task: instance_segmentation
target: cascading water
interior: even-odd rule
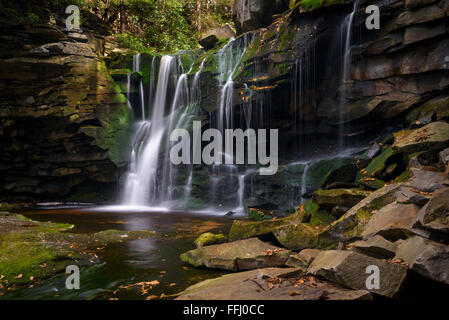
[[[135,123],[135,131],[132,143],[132,150],[129,163],[129,168],[124,187],[121,204],[131,206],[154,206],[163,204],[168,201],[173,200],[175,188],[176,169],[171,163],[169,158],[170,144],[169,136],[172,130],[186,125],[186,121],[195,111],[195,106],[200,98],[199,89],[199,76],[204,65],[204,60],[195,76],[190,89],[189,86],[187,73],[190,73],[192,66],[188,72],[183,73],[183,68],[180,61],[173,56],[163,56],[160,60],[159,72],[156,81],[155,66],[157,61],[153,57],[151,65],[148,102],[149,107],[145,108],[145,101],[143,93],[142,81],[138,84],[139,90],[139,102],[143,119]],[[192,168],[190,167],[189,178],[184,188],[184,196],[188,196],[191,191],[192,179]],[[140,71],[140,55],[136,55],[133,60],[133,72]],[[150,112],[145,112],[147,108]]]
[[[356,0],[354,3],[353,9],[351,13],[345,17],[344,22],[341,29],[341,34],[343,46],[343,62],[342,69],[341,86],[339,114],[340,122],[339,131],[339,150],[342,151],[345,147],[345,141],[344,137],[346,129],[345,126],[346,119],[345,118],[345,107],[347,90],[347,86],[350,80],[350,73],[349,75],[351,60],[351,52],[352,30],[354,18],[355,14],[358,9],[360,0]]]
[[[170,158],[171,143],[169,139],[170,133],[176,128],[191,129],[193,119],[207,119],[207,113],[199,107],[202,102],[201,88],[205,85],[208,92],[216,92],[216,110],[209,113],[208,126],[219,130],[224,138],[226,129],[244,128],[271,128],[271,95],[264,71],[257,63],[253,64],[255,78],[238,88],[248,96],[240,105],[240,109],[235,107],[240,102],[234,101],[235,91],[234,76],[243,70],[241,65],[252,39],[252,35],[245,35],[235,40],[233,39],[211,56],[191,56],[187,53],[170,56],[157,57],[150,60],[151,67],[145,91],[142,87],[143,81],[134,76],[129,79],[128,88],[133,85],[133,101],[135,105],[136,122],[129,162],[129,170],[126,177],[121,204],[129,206],[147,206],[177,210],[205,210],[209,212],[224,212],[245,213],[247,207],[261,205],[275,198],[276,205],[283,204],[282,210],[294,208],[304,201],[309,188],[318,187],[309,183],[309,170],[316,159],[285,164],[276,177],[260,177],[257,166],[226,164],[226,159],[235,164],[234,154],[221,153],[222,162],[208,166],[194,164],[177,166],[172,164]],[[300,118],[304,112],[303,108],[313,99],[308,91],[314,84],[314,49],[309,47],[309,52],[303,52],[298,58],[292,81],[294,96],[295,127],[301,131],[305,120]],[[133,66],[133,72],[145,70],[146,65],[142,65],[142,57],[135,56]],[[203,81],[202,74],[211,74],[214,81]],[[218,90],[211,91],[211,85],[215,85]],[[211,72],[204,72],[206,66]],[[303,132],[297,132],[300,137]]]
[[[165,110],[170,77],[174,67],[174,58],[170,56],[164,56],[161,60],[157,87],[155,95],[155,100],[152,108],[151,117],[151,121],[144,120],[136,124],[137,128],[133,144],[133,152],[135,155],[130,164],[130,170],[126,179],[124,195],[122,200],[122,204],[131,205],[147,205],[155,199],[157,191],[157,183],[156,185],[159,153],[167,121],[165,117]],[[132,163],[133,159],[136,163]]]

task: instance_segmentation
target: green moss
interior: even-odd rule
[[[266,212],[262,210],[254,208],[249,208],[248,214],[251,219],[256,221],[260,221],[269,220],[273,219],[273,215]]]
[[[407,168],[395,181],[395,182],[399,183],[407,180],[410,179],[411,175],[409,168]]]
[[[320,8],[325,7],[332,5],[336,5],[343,4],[351,2],[351,0],[300,0],[291,0],[290,3],[290,8],[293,8],[299,5],[300,6],[310,11]]]
[[[315,226],[319,226],[326,225],[326,226],[330,224],[334,221],[336,220],[334,216],[328,212],[324,210],[322,210],[315,212],[311,217],[310,221],[310,225]]]
[[[227,241],[227,239],[225,235],[221,234],[214,234],[209,232],[207,233],[201,234],[194,242],[197,247],[199,247],[216,244],[223,243]]]
[[[385,186],[386,182],[376,178],[367,178],[359,180],[358,184],[368,189],[375,190],[379,189]]]
[[[356,182],[364,178],[378,176],[385,170],[387,161],[392,157],[395,153],[392,147],[388,147],[380,154],[372,160],[366,168],[361,170],[357,175],[356,180]]]
[[[313,248],[317,246],[318,240],[318,236],[317,229],[309,224],[301,223],[296,224],[292,224],[283,226],[275,230],[274,234],[277,240],[284,247],[288,249],[295,250],[299,250],[307,248]]]

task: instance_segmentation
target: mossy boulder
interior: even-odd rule
[[[341,189],[319,190],[315,191],[312,198],[315,203],[321,208],[331,210],[336,206],[340,206],[349,208],[353,206],[368,196],[371,192],[361,189],[353,188],[351,189]]]
[[[310,225],[315,226],[327,226],[331,224],[332,222],[336,220],[336,218],[330,213],[324,210],[319,210],[314,213],[311,217],[310,221]]]
[[[184,262],[188,263],[196,267],[203,266],[210,268],[222,269],[231,271],[248,270],[267,267],[284,266],[290,254],[290,251],[266,243],[255,238],[248,239],[232,242],[198,248],[187,252],[180,255],[180,259]]]
[[[436,121],[438,122],[433,122],[421,128],[401,131],[394,134],[395,140],[393,147],[397,152],[406,153],[412,153],[422,151],[441,150],[449,146],[449,124],[442,121]]]
[[[317,246],[318,238],[318,230],[314,227],[308,224],[301,223],[295,224],[285,225],[274,230],[273,233],[279,243],[284,247],[288,249],[295,250],[299,250],[309,248],[314,248]]]
[[[391,184],[373,192],[367,197],[361,201],[345,213],[342,217],[320,232],[319,237],[318,247],[324,249],[336,248],[339,242],[349,242],[361,237],[365,226],[376,212],[387,205],[394,202],[404,186],[400,184]]]
[[[354,180],[355,181],[358,174],[362,168],[369,164],[370,160],[368,159],[361,160],[355,160],[341,166],[331,171],[323,178],[321,186],[322,189],[345,188],[351,188],[355,186]]]
[[[362,179],[367,178],[376,177],[383,173],[386,168],[387,161],[392,157],[395,153],[392,147],[388,147],[380,154],[376,157],[369,163],[367,167],[359,171],[356,178],[356,183],[359,184]]]
[[[449,119],[449,96],[442,96],[430,100],[418,107],[413,110],[408,114],[406,118],[408,125],[418,125],[425,124],[425,121],[431,120],[436,118],[436,120],[444,120]]]
[[[235,220],[232,225],[229,236],[229,240],[232,241],[244,239],[254,237],[264,236],[272,234],[274,230],[280,227],[292,224],[302,223],[302,215],[298,212],[287,217],[275,219],[256,222],[239,220]]]
[[[227,239],[225,235],[221,234],[215,234],[208,232],[209,233],[204,233],[199,236],[194,242],[197,247],[199,247],[217,244],[223,243],[227,241]]]

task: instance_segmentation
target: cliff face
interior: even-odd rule
[[[104,42],[104,37],[83,25],[83,30],[66,31],[64,21],[64,8],[48,16],[48,23],[28,25],[2,24],[0,51],[0,142],[2,151],[0,158],[0,195],[5,200],[38,199],[85,201],[102,201],[114,194],[118,177],[119,168],[125,165],[132,117],[127,104],[127,100],[109,74],[102,57]]]
[[[363,1],[354,14],[347,79],[343,80],[344,56],[341,51],[344,47],[342,40],[347,36],[344,26],[345,19],[352,10],[353,4],[332,5],[332,1],[322,2],[327,6],[312,10],[298,6],[284,14],[269,26],[252,32],[253,36],[236,80],[242,89],[247,85],[253,91],[237,100],[238,105],[244,105],[248,99],[256,100],[269,92],[276,117],[285,123],[292,120],[296,114],[306,124],[304,133],[335,134],[341,123],[347,123],[342,134],[346,135],[367,132],[381,125],[396,124],[409,125],[416,121],[428,121],[433,117],[440,118],[447,117],[449,52],[448,17],[448,1],[394,1]],[[365,26],[366,15],[363,9],[369,4],[375,4],[381,9],[381,30],[368,30]],[[429,104],[436,108],[434,116],[430,111],[418,111],[423,108],[429,108]],[[428,119],[421,118],[425,114]]]

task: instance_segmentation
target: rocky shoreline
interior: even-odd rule
[[[430,286],[437,282],[448,290],[449,286],[449,147],[449,125],[444,122],[433,122],[427,125],[412,130],[395,133],[392,145],[383,145],[377,156],[373,157],[367,167],[359,170],[356,180],[375,181],[388,174],[391,180],[378,187],[371,185],[370,192],[365,184],[361,184],[361,189],[329,188],[317,190],[309,201],[289,217],[256,222],[246,221],[234,221],[227,243],[202,246],[181,255],[180,259],[196,267],[200,266],[229,270],[237,273],[199,283],[180,293],[178,299],[275,299],[291,300],[345,299],[402,298],[409,278],[418,275]],[[394,158],[409,162],[404,172],[391,175],[389,168],[396,165]],[[368,286],[371,267],[379,274],[379,285]],[[332,182],[336,185],[347,179],[341,174],[335,174],[341,167],[324,179],[323,186],[329,185],[329,176],[344,178]],[[336,207],[349,208],[343,215]]]

